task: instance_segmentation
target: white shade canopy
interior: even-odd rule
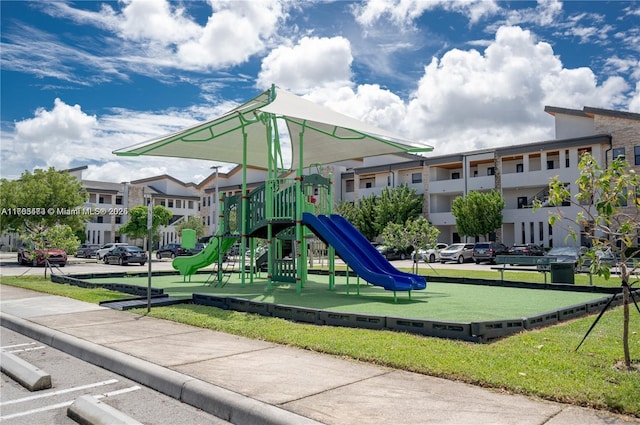
[[[247,165],[262,168],[268,168],[268,144],[271,137],[264,122],[259,117],[263,114],[270,114],[286,122],[293,151],[291,168],[306,167],[312,164],[325,164],[350,159],[404,152],[422,152],[434,150],[431,146],[417,145],[410,140],[301,98],[276,87],[272,102],[270,89],[219,117],[175,133],[145,142],[139,145],[114,151],[118,156],[134,156],[145,155],[200,159]],[[247,134],[246,158],[243,154],[243,134]]]

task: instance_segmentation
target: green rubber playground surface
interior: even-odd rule
[[[191,281],[184,282],[181,275],[153,276],[151,284],[156,288],[162,288],[169,296],[190,298],[195,293],[237,297],[257,301],[342,312],[459,322],[466,322],[527,317],[602,298],[609,298],[608,294],[476,285],[437,282],[429,281],[426,290],[411,291],[411,299],[406,292],[397,292],[397,303],[394,303],[393,292],[369,285],[361,280],[358,286],[356,278],[351,277],[347,285],[347,278],[336,276],[335,290],[329,291],[328,276],[310,275],[301,293],[297,293],[295,284],[275,284],[269,289],[265,278],[254,278],[252,284],[247,277],[244,287],[240,282],[240,274],[232,274],[228,282],[222,287],[206,282],[208,275],[200,274],[191,276]],[[147,287],[148,277],[134,277],[87,279],[91,283],[124,283]]]

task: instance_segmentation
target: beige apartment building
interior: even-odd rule
[[[384,188],[404,184],[425,195],[424,216],[440,230],[439,242],[451,243],[463,240],[458,234],[451,208],[454,199],[473,191],[497,190],[504,196],[503,227],[496,232],[495,239],[509,245],[520,243],[536,243],[546,247],[568,244],[581,244],[585,241],[566,241],[569,223],[552,226],[548,225],[549,207],[544,207],[534,212],[531,208],[535,199],[544,200],[550,179],[557,175],[575,194],[579,157],[584,152],[590,152],[603,167],[614,157],[624,156],[637,171],[640,166],[640,114],[587,107],[577,110],[546,106],[545,111],[555,117],[555,139],[541,142],[518,144],[506,147],[424,158],[415,157],[384,163],[364,163],[342,174],[341,199],[353,202],[372,194],[379,194]],[[567,207],[564,213],[574,217],[578,209]]]

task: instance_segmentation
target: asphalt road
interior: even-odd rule
[[[171,425],[184,424],[222,425],[228,422],[118,375],[69,355],[11,330],[1,327],[0,336],[2,343],[1,349],[17,356],[51,375],[52,388],[30,392],[5,374],[1,374],[0,391],[0,423],[8,425],[28,425],[35,424],[78,425],[75,421],[67,416],[67,408],[80,396],[91,395],[139,422],[146,424]]]

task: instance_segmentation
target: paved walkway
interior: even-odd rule
[[[392,369],[202,329],[107,308],[71,299],[0,285],[0,317],[2,326],[10,328],[82,359],[106,368],[235,423],[248,424],[310,424],[315,423],[348,425],[381,424],[466,424],[553,425],[640,424],[640,420],[572,406],[501,393],[461,383]]]

